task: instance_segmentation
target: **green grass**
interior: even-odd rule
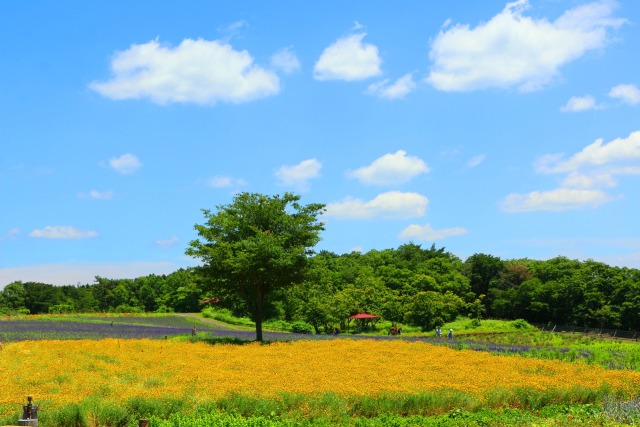
[[[478,335],[512,332],[533,331],[538,329],[522,320],[509,321],[488,319],[477,321],[464,317],[458,317],[455,321],[446,323],[442,326],[443,334],[447,333],[449,329],[453,329],[455,338],[469,338]]]
[[[364,399],[360,398],[347,399],[329,394],[313,398],[297,395],[286,395],[273,399],[262,399],[236,395],[212,402],[191,402],[188,397],[164,399],[132,399],[121,405],[116,405],[104,399],[92,398],[79,403],[39,412],[39,424],[43,427],[132,427],[137,426],[139,419],[148,419],[151,427],[226,427],[336,426],[363,427],[456,426],[539,426],[561,425],[566,426],[611,426],[634,425],[640,412],[636,407],[636,401],[609,399],[605,405],[585,403],[581,404],[552,404],[540,407],[466,407],[467,402],[459,396],[444,396],[447,405],[440,404],[438,395],[394,396]],[[0,418],[0,423],[17,424],[18,413]],[[431,414],[418,411],[422,404],[437,411]]]
[[[627,341],[599,338],[577,334],[544,332],[540,331],[528,331],[515,333],[488,333],[481,337],[483,341],[500,344],[532,346],[531,356],[538,356],[542,358],[556,358],[567,361],[582,360],[591,364],[596,364],[611,369],[621,369],[640,370],[640,343],[633,341]]]

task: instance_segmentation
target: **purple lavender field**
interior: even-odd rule
[[[248,341],[255,341],[255,331],[226,328],[216,328],[199,321],[175,315],[163,316],[83,316],[68,320],[39,316],[26,319],[20,318],[4,319],[0,320],[0,341],[16,341],[54,339],[64,340],[79,339],[98,339],[111,338],[134,339],[146,338],[151,339],[164,339],[179,336],[192,336],[194,324],[201,337]],[[351,339],[388,340],[402,339],[409,341],[417,341],[446,346],[457,349],[466,349],[503,354],[522,354],[532,351],[532,346],[499,344],[464,340],[449,340],[432,337],[403,337],[379,335],[355,335],[351,334],[329,335],[304,334],[264,331],[264,339],[268,341]],[[555,348],[554,351],[564,353],[569,350]],[[589,357],[587,353],[582,357]]]
[[[151,317],[137,316],[133,317],[89,316],[66,320],[43,317],[36,317],[27,319],[17,318],[5,318],[0,321],[0,341],[15,341],[56,339],[60,340],[116,338],[129,339],[163,339],[181,336],[192,336],[194,324],[200,336],[247,341],[255,340],[255,332],[251,331],[217,328],[179,316],[168,315]],[[264,331],[264,339],[271,341],[285,341],[305,339],[334,339],[329,335],[312,335]]]

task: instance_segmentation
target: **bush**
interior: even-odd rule
[[[314,332],[314,328],[310,325],[307,323],[303,321],[296,321],[291,324],[290,329],[291,332],[296,333],[307,334],[311,334]]]
[[[155,313],[170,313],[174,312],[173,308],[167,307],[165,304],[161,305],[155,310]]]
[[[528,322],[523,319],[516,319],[515,321],[514,319],[511,323],[514,328],[523,330],[532,328],[531,327],[531,326]]]
[[[116,313],[135,313],[137,314],[144,313],[143,309],[139,307],[123,304],[118,306],[114,309],[115,314]]]

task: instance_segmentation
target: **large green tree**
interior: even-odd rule
[[[311,248],[319,242],[324,224],[317,219],[324,209],[324,204],[299,204],[300,196],[289,193],[282,195],[270,196],[254,193],[241,193],[236,195],[231,204],[218,206],[216,211],[202,210],[207,222],[203,224],[196,224],[195,228],[200,238],[190,242],[185,254],[202,259],[202,269],[212,281],[214,288],[220,290],[222,294],[236,295],[242,299],[256,324],[256,340],[262,341],[262,322],[269,299],[279,290],[302,282],[307,263],[312,252]]]

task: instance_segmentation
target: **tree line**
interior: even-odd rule
[[[544,261],[527,259],[505,260],[495,256],[479,253],[462,260],[443,248],[425,248],[411,242],[394,249],[374,250],[364,253],[355,252],[339,255],[325,250],[310,256],[303,281],[295,286],[279,288],[265,299],[264,318],[307,322],[319,333],[344,326],[347,317],[358,312],[369,312],[396,323],[418,326],[428,329],[462,315],[477,318],[524,319],[530,322],[635,330],[640,329],[640,269],[612,266],[591,260],[579,261],[560,256]],[[151,275],[130,279],[111,279],[97,276],[93,284],[57,286],[43,283],[15,281],[0,291],[0,314],[18,313],[119,312],[199,312],[204,306],[203,301],[212,298],[220,301],[207,303],[231,310],[235,315],[252,317],[251,311],[240,297],[232,291],[216,287],[212,280],[197,267],[178,270],[168,275]]]
[[[325,250],[315,254],[311,249],[319,241],[324,225],[318,218],[324,209],[322,204],[301,205],[299,196],[289,193],[273,196],[251,193],[238,193],[230,204],[218,206],[215,211],[203,209],[205,223],[194,225],[199,238],[189,243],[185,253],[201,260],[201,267],[182,269],[168,275],[152,275],[129,279],[95,278],[95,283],[75,286],[59,286],[30,282],[13,282],[0,291],[0,313],[131,312],[198,312],[206,305],[215,305],[256,321],[256,340],[262,339],[262,321],[274,319],[292,322],[306,322],[318,333],[345,327],[348,316],[361,312],[375,314],[392,323],[416,326],[428,330],[463,315],[479,321],[484,317],[547,323],[638,331],[640,327],[640,270],[610,266],[600,262],[572,260],[562,256],[543,261],[526,259],[504,260],[488,254],[474,254],[464,261],[442,248],[425,248],[413,243],[401,245],[396,249],[374,250],[364,253],[355,252],[339,255]]]

